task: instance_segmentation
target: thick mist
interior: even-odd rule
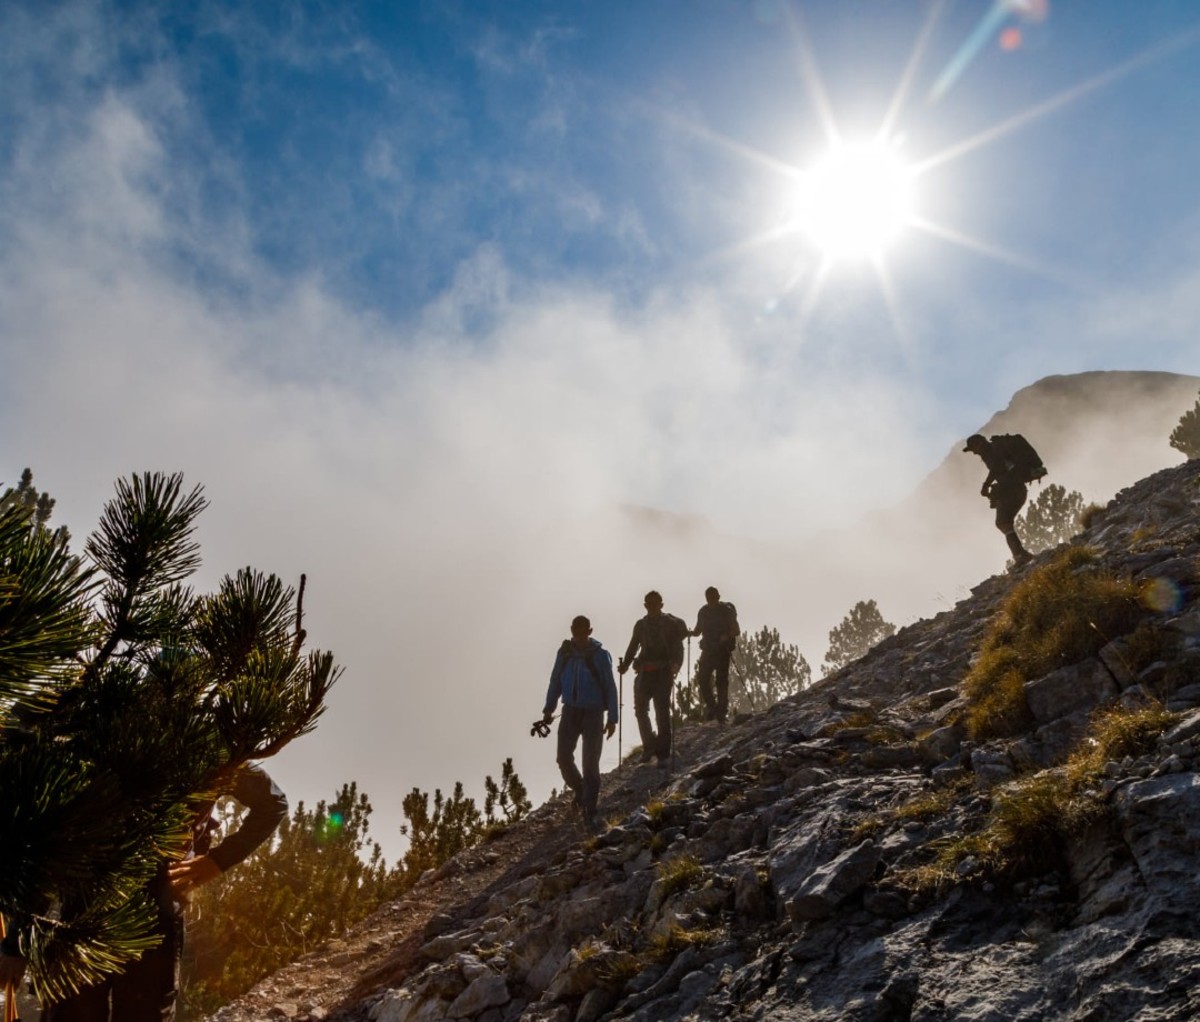
[[[992,412],[992,386],[944,399],[916,349],[902,351],[885,315],[877,332],[854,333],[855,309],[825,313],[821,348],[802,309],[765,317],[732,278],[727,284],[667,280],[634,303],[585,281],[547,285],[513,275],[497,245],[481,242],[448,287],[403,322],[354,306],[313,272],[284,275],[260,256],[235,206],[216,222],[198,214],[193,181],[155,132],[165,109],[184,119],[188,105],[166,73],[131,96],[117,90],[44,111],[15,149],[5,186],[0,254],[0,480],[12,484],[27,464],[81,547],[117,477],[142,470],[183,471],[212,501],[199,526],[203,589],[248,563],[294,583],[307,572],[306,624],[312,644],[333,650],[346,671],[316,732],[296,742],[269,766],[294,802],[327,798],[352,779],[375,803],[373,830],[392,860],[402,850],[400,801],[411,787],[448,789],[460,779],[474,797],[509,755],[538,802],[559,782],[552,743],[529,737],[529,723],[540,714],[554,652],[575,613],[590,615],[598,639],[619,656],[650,587],[691,625],[710,583],[738,606],[744,631],[773,625],[819,669],[828,632],[858,599],[874,598],[897,625],[948,606],[1004,562],[1005,548],[977,491],[983,467],[956,448]],[[1169,394],[1099,402],[1093,427],[1051,420],[1055,400],[1002,422],[1031,436],[1050,464],[1050,479],[1102,501],[1123,483],[1178,459],[1164,438],[1195,392],[1194,379]],[[1156,295],[1130,295],[1125,323],[1169,305],[1182,325],[1196,302],[1182,272]],[[1014,356],[1004,371],[1024,384],[1041,375],[1097,364],[1086,349],[1044,363]],[[901,503],[950,447],[955,451],[916,496]],[[625,749],[637,740],[626,690]],[[602,765],[617,764],[613,741]]]

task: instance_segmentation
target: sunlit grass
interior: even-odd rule
[[[1157,705],[1132,709],[1116,706],[1095,714],[1088,735],[1064,766],[1022,778],[995,790],[987,817],[977,831],[945,837],[929,843],[930,862],[896,873],[895,882],[904,888],[927,891],[968,878],[1013,879],[1063,867],[1067,844],[1111,811],[1100,790],[1106,764],[1153,751],[1162,733],[1181,718]],[[972,860],[970,871],[963,869]]]
[[[1024,683],[1091,656],[1113,638],[1130,632],[1144,616],[1137,585],[1098,566],[1094,552],[1084,547],[1068,547],[1047,564],[1035,570],[1013,587],[985,636],[978,659],[964,679],[963,692],[967,702],[965,724],[973,740],[1019,734],[1032,723],[1024,693]]]

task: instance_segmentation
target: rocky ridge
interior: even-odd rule
[[[1095,550],[1103,569],[1138,582],[1161,640],[1161,657],[1141,666],[1130,655],[1131,636],[1115,636],[1096,653],[1024,684],[1032,723],[1017,736],[972,743],[965,738],[961,684],[1011,587],[1054,557],[1046,553],[1018,572],[987,579],[952,609],[907,627],[843,670],[767,711],[717,731],[712,725],[681,728],[675,773],[627,765],[604,779],[605,833],[588,836],[561,799],[542,807],[496,842],[465,853],[343,938],[291,965],[213,1017],[218,1022],[279,1018],[416,1022],[456,1018],[478,1022],[714,1019],[843,1020],[1182,1020],[1200,1016],[1200,923],[1192,907],[1200,893],[1200,610],[1200,461],[1157,473],[1120,493],[1074,542]],[[983,827],[999,796],[1024,777],[1060,778],[1064,757],[1088,741],[1089,720],[1099,707],[1151,705],[1173,711],[1172,723],[1144,750],[1107,761],[1088,794],[1100,810],[1036,867],[998,877],[968,854],[956,861],[949,879],[923,886],[910,880],[938,849]]]

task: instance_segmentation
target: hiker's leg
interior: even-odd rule
[[[719,670],[713,653],[707,649],[701,651],[697,669],[698,685],[702,703],[704,720],[712,720],[716,712],[712,687],[712,675],[715,667]],[[720,683],[718,674],[718,689]]]
[[[725,650],[717,654],[715,670],[716,678],[716,719],[722,723],[726,722],[728,710],[728,698],[729,678],[731,655],[730,651]]]
[[[582,710],[582,760],[583,766],[582,777],[581,806],[585,816],[590,817],[596,813],[600,783],[600,761],[603,745],[604,723],[604,710]]]
[[[649,707],[651,699],[651,676],[646,673],[638,673],[635,678],[634,689],[634,710],[644,755],[652,755],[656,750],[657,737],[651,725],[649,713]]]
[[[140,959],[130,964],[113,982],[112,1013],[113,1022],[170,1022],[174,1019],[183,933],[183,920],[177,916],[159,920],[163,939],[160,945],[145,952]]]
[[[1029,558],[1029,554],[1023,546],[1016,532],[1015,519],[1026,499],[1027,491],[1023,485],[1018,488],[1014,488],[997,495],[995,525],[1004,534],[1007,545],[1015,561],[1019,563]]]
[[[561,775],[566,785],[574,794],[577,803],[581,803],[581,794],[583,787],[583,779],[574,761],[574,754],[581,730],[582,711],[575,707],[562,706],[557,737],[556,756]]]
[[[99,984],[89,986],[59,1002],[44,1008],[41,1014],[42,1022],[109,1022],[109,997],[111,986],[109,980]]]
[[[658,732],[654,751],[659,757],[668,756],[671,750],[671,694],[673,683],[670,672],[664,669],[656,672],[652,695]]]
[[[1009,549],[1015,561],[1020,563],[1027,559],[1032,555],[1024,548],[1015,530],[1006,533],[1005,538]]]

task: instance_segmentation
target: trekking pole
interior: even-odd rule
[[[670,741],[670,776],[674,777],[676,770],[675,736],[678,725],[675,718],[675,705],[676,677],[671,677],[670,682],[670,706],[669,719],[671,724]],[[690,669],[690,635],[687,642],[688,647],[687,660]]]
[[[619,693],[618,722],[618,759],[617,770],[619,771],[623,763],[623,754],[622,750],[623,738],[623,724],[624,714],[623,695],[624,659],[620,658],[618,664]]]

